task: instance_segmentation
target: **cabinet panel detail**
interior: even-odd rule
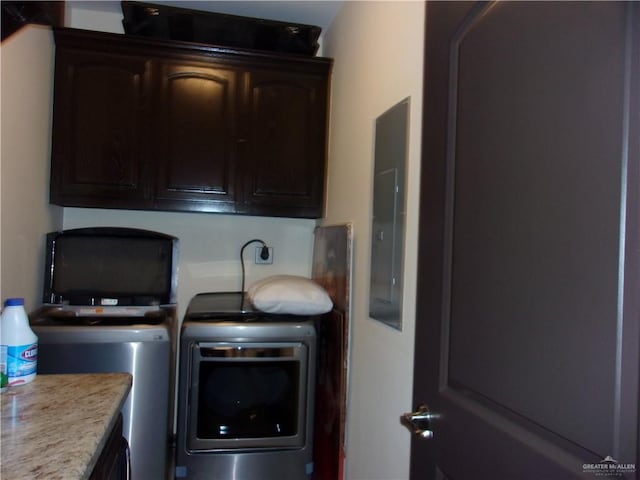
[[[249,204],[282,205],[293,203],[302,206],[321,205],[324,185],[326,102],[326,85],[323,79],[300,75],[294,78],[288,78],[276,72],[261,72],[251,75],[248,99],[249,118],[247,124],[250,133],[247,160],[251,174],[247,179],[245,202]]]
[[[59,57],[61,66],[56,73],[56,84],[61,86],[56,89],[54,101],[54,123],[56,131],[53,142],[53,163],[52,174],[53,192],[63,197],[71,195],[116,198],[142,199],[146,193],[142,178],[144,151],[138,139],[145,135],[146,97],[149,86],[150,61],[132,57],[124,60],[110,55],[88,55],[76,52],[60,52]]]
[[[234,118],[235,114],[236,76],[232,71],[165,65],[163,69],[160,103],[160,112],[158,116],[161,148],[159,152],[158,199],[169,198],[233,201],[234,188],[233,184],[234,162],[236,138]]]

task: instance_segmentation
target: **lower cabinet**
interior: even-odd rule
[[[122,414],[120,414],[116,425],[113,429],[95,466],[89,480],[129,480],[129,450],[127,441],[123,436],[123,423]]]
[[[325,58],[271,54],[126,35],[61,28],[55,30],[56,60],[53,137],[50,198],[52,203],[67,206],[230,213],[254,215],[318,218],[323,215],[325,182],[329,79],[332,61]]]

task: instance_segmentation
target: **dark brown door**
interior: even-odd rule
[[[325,72],[316,76],[288,71],[283,73],[275,70],[256,70],[246,74],[244,95],[245,113],[243,121],[246,143],[243,147],[244,189],[244,203],[248,213],[267,209],[277,215],[293,215],[305,217],[322,217],[324,183],[327,77]]]
[[[175,62],[164,60],[159,62],[159,92],[157,103],[158,113],[156,117],[158,136],[156,143],[157,152],[156,203],[161,208],[187,209],[193,211],[234,212],[235,206],[235,186],[237,137],[236,133],[237,121],[237,74],[236,70],[181,59]]]
[[[114,208],[131,206],[142,207],[150,205],[150,194],[144,173],[146,152],[148,106],[151,84],[151,61],[141,56],[127,56],[68,47],[62,41],[57,45],[56,62],[51,183],[51,202],[71,206],[93,206],[97,204]]]
[[[427,4],[424,125],[414,397],[414,408],[423,403],[435,414],[428,420],[414,420],[416,427],[433,431],[433,439],[413,437],[411,457],[411,479],[536,479],[596,478],[605,471],[635,479],[638,460],[638,398],[640,318],[640,151],[640,4],[633,2],[509,2],[487,3],[436,2]]]

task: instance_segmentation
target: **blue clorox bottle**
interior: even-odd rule
[[[0,337],[3,345],[6,345],[7,358],[6,362],[8,385],[10,387],[30,383],[36,376],[37,371],[38,339],[30,327],[28,317],[24,308],[24,298],[9,298],[5,302],[0,321]]]

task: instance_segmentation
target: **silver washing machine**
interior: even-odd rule
[[[169,445],[172,422],[170,403],[173,393],[171,382],[173,377],[172,346],[169,316],[163,315],[164,319],[158,323],[145,323],[144,317],[59,318],[45,315],[32,319],[31,327],[38,338],[39,349],[38,374],[90,373],[125,372],[132,374],[132,388],[122,410],[124,435],[129,443],[132,480],[161,480],[167,478],[168,473]]]
[[[176,313],[178,239],[166,234],[137,229],[113,227],[90,227],[47,233],[42,309],[31,315],[31,327],[39,338],[38,373],[85,373],[126,372],[132,374],[132,388],[122,411],[124,435],[129,443],[132,480],[164,480],[169,477],[173,437],[173,409],[177,318]]]

